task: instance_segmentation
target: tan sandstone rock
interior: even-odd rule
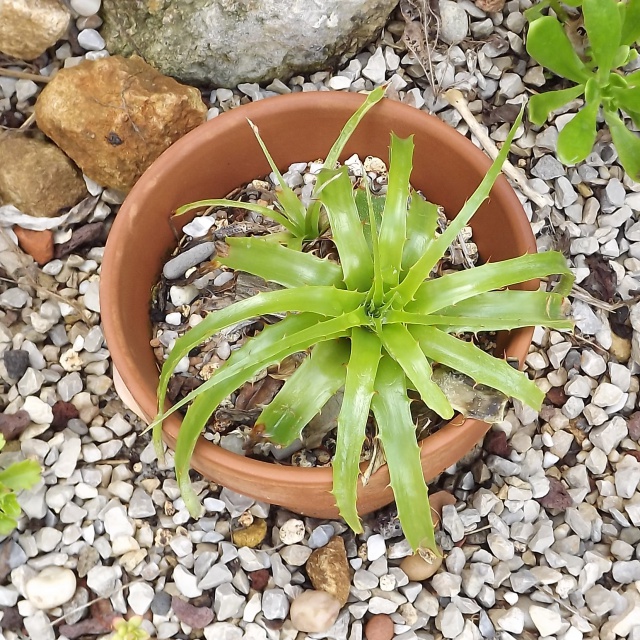
[[[29,60],[35,59],[64,36],[68,28],[70,20],[70,14],[59,0],[0,0],[0,52],[18,58]]]
[[[77,66],[59,71],[42,92],[36,104],[36,117],[39,128],[52,139],[78,164],[86,175],[101,185],[127,192],[147,168],[165,149],[187,132],[204,122],[207,110],[197,89],[185,86],[159,73],[138,56],[127,58],[113,56],[105,59],[85,62]]]
[[[80,173],[71,161],[58,147],[47,141],[29,138],[22,135],[0,137],[0,204],[11,204],[26,214],[41,217],[55,217],[61,209],[73,207],[86,195],[86,187]]]
[[[344,542],[339,535],[330,540],[327,545],[314,551],[310,556],[306,564],[306,569],[312,584],[316,590],[327,592],[336,598],[342,607],[346,604],[349,594],[351,579],[351,572],[347,558]]]

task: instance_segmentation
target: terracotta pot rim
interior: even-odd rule
[[[222,114],[185,135],[160,156],[142,176],[127,197],[112,227],[104,255],[101,288],[102,309],[109,309],[116,304],[116,294],[119,257],[117,247],[119,237],[127,233],[129,221],[125,218],[134,201],[140,207],[158,182],[171,174],[172,167],[188,160],[192,148],[203,145],[234,124],[249,118],[255,120],[264,111],[275,112],[282,109],[305,108],[330,109],[340,101],[350,106],[354,112],[365,97],[360,94],[335,92],[289,94],[255,102]],[[194,457],[194,468],[202,472],[204,461],[221,469],[233,469],[236,474],[239,468],[256,482],[287,483],[294,487],[317,485],[331,481],[332,468],[309,468],[291,467],[250,459],[228,451],[200,437]],[[126,331],[111,313],[103,313],[103,325],[114,364],[147,419],[152,418],[156,409],[156,390],[140,383],[134,362],[127,355]],[[410,106],[394,102],[393,108],[404,121],[428,123],[429,133],[442,144],[460,151],[471,168],[486,172],[492,161],[465,137],[438,119]],[[503,209],[514,209],[517,215],[512,222],[517,235],[530,253],[536,253],[535,239],[515,193],[502,175],[493,187],[492,196],[504,203]],[[479,420],[467,419],[462,427],[449,423],[420,442],[423,460],[439,441],[455,441],[455,429],[476,430],[480,435],[490,427]],[[522,360],[526,354],[534,328],[526,328],[518,332],[510,351]],[[181,421],[175,414],[165,421],[163,434],[169,445],[173,447]]]

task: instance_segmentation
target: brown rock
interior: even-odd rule
[[[366,640],[391,640],[394,636],[394,625],[392,619],[387,614],[374,615],[366,624],[365,629],[365,634]]]
[[[339,601],[341,606],[345,605],[349,596],[351,577],[351,572],[347,558],[344,542],[341,537],[337,536],[330,540],[327,545],[312,552],[306,564],[306,569],[312,584],[316,590],[324,591],[332,595]]]
[[[41,217],[55,217],[61,209],[73,207],[86,195],[86,186],[78,170],[67,156],[53,144],[45,141],[26,137],[22,135],[12,135],[0,139],[0,156],[2,160],[0,167],[0,203],[13,205],[25,214]]]
[[[628,427],[629,437],[637,442],[640,442],[640,412],[636,411],[629,416],[628,423]]]
[[[482,10],[491,13],[501,11],[503,10],[505,4],[505,0],[475,0],[476,6]]]
[[[0,4],[0,52],[18,58],[33,61],[66,34],[70,20],[70,14],[59,0],[3,0]]]
[[[59,71],[39,96],[36,105],[36,117],[39,128],[52,139],[80,166],[85,174],[102,185],[127,192],[147,168],[163,151],[184,134],[204,122],[207,109],[197,89],[185,86],[159,73],[138,56],[127,58],[112,56],[105,59],[85,62],[77,66]]]
[[[438,571],[442,564],[443,560],[441,556],[433,559],[433,562],[428,562],[419,555],[416,554],[405,557],[399,566],[411,581],[421,581],[429,579]]]
[[[613,332],[612,333],[612,344],[610,350],[610,354],[616,358],[619,363],[627,363],[631,355],[631,349],[632,345],[630,339],[622,337]]]
[[[247,547],[254,548],[261,544],[266,537],[267,529],[267,525],[265,520],[259,518],[255,518],[252,524],[247,527],[233,531],[232,534],[233,543],[239,547]]]
[[[25,253],[30,254],[39,265],[43,265],[53,259],[54,253],[53,233],[49,230],[38,231],[28,230],[15,226],[14,225],[13,229],[18,239],[19,245]]]

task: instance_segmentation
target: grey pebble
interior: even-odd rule
[[[179,254],[164,264],[163,273],[164,277],[170,280],[182,277],[188,269],[197,265],[215,255],[215,243],[211,242],[204,242],[193,247],[184,252]]]

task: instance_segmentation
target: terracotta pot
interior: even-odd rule
[[[279,168],[286,169],[290,163],[324,158],[345,122],[361,104],[363,96],[350,93],[325,92],[297,94],[267,99],[230,111],[193,130],[165,151],[142,176],[122,205],[108,238],[102,269],[101,304],[105,334],[114,364],[129,392],[147,420],[155,415],[158,368],[149,342],[151,335],[149,312],[151,290],[177,241],[168,220],[173,209],[198,199],[223,197],[238,186],[269,173],[269,168],[245,118],[255,121]],[[491,161],[467,139],[436,118],[414,108],[385,99],[370,111],[348,143],[342,159],[356,153],[387,158],[390,131],[402,136],[415,135],[415,152],[412,184],[431,201],[443,205],[448,215],[455,215],[480,182]],[[201,439],[191,465],[208,479],[241,493],[313,517],[330,518],[338,516],[332,495],[332,469],[313,469],[279,466],[238,456]],[[473,218],[474,238],[482,258],[493,262],[537,251],[535,241],[521,205],[505,178],[500,176],[489,199]],[[428,481],[456,462],[482,438],[489,426],[475,419],[462,422],[459,417],[422,442],[421,453],[424,474]],[[388,504],[393,498],[386,466],[375,473],[366,487],[360,487],[358,507],[362,515]],[[523,329],[501,337],[498,356],[526,357],[533,329]],[[181,422],[175,414],[165,422],[164,438],[173,448]],[[186,216],[176,220],[178,226],[191,220]]]

